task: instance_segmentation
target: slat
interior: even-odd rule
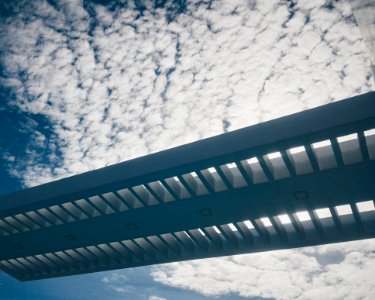
[[[280,152],[282,156],[282,160],[283,159],[286,166],[288,170],[291,175],[291,176],[295,176],[297,175],[295,169],[286,152],[287,151],[281,150]]]
[[[233,188],[234,186],[234,177],[231,182],[228,177],[231,175],[229,175],[230,171],[229,168],[225,165],[219,167],[215,167],[216,172],[217,172],[221,179],[224,183],[227,189]],[[225,172],[223,170],[224,168]]]
[[[274,176],[273,176],[271,171],[269,169],[262,155],[258,156],[257,157],[258,161],[266,176],[268,180],[269,181],[270,181],[274,180]]]
[[[235,163],[238,169],[245,180],[247,184],[247,185],[251,186],[253,183],[251,179],[244,168],[240,161],[236,161]]]
[[[269,217],[271,223],[273,227],[278,234],[278,235],[283,242],[287,242],[287,235],[283,226],[280,221],[276,218],[272,217]]]
[[[211,186],[208,181],[202,173],[201,171],[195,171],[195,172],[198,176],[199,179],[203,185],[206,190],[210,193],[215,193],[215,191]]]
[[[306,152],[312,167],[314,172],[316,172],[320,171],[318,163],[314,154],[312,148],[310,144],[306,144],[305,146]]]
[[[343,228],[341,221],[334,207],[330,206],[329,209],[331,214],[337,231],[340,236],[342,236],[344,235]]]
[[[363,131],[359,131],[361,132],[358,132],[358,138],[360,146],[361,153],[364,161],[368,161],[370,159],[369,154],[367,147],[365,136]]]
[[[332,138],[334,139],[330,139],[332,147],[337,163],[338,167],[342,167],[344,164],[343,157],[336,138]]]
[[[164,179],[160,179],[160,181],[164,188],[171,194],[174,199],[181,199],[181,196],[175,192],[172,188]]]
[[[191,188],[189,184],[182,175],[178,175],[177,178],[178,178],[180,182],[183,186],[188,192],[191,195],[197,196],[195,195],[197,195],[196,191],[192,188]]]

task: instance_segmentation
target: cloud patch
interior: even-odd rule
[[[63,0],[59,2],[36,0],[7,4],[8,14],[2,14],[0,21],[0,85],[9,91],[2,106],[28,116],[33,122],[25,129],[31,137],[21,156],[3,145],[3,164],[27,187],[83,172],[271,119],[369,91],[374,89],[371,65],[361,36],[347,1],[258,1],[254,0],[190,1],[177,6],[172,0],[157,8],[148,1],[109,1],[108,5],[95,4],[95,1]],[[375,299],[371,272],[374,268],[373,240],[327,246],[170,264],[153,268],[154,280],[163,284],[196,291],[210,297],[233,293],[246,297],[264,297],[282,299],[314,299],[318,298],[343,299]],[[121,295],[128,290],[127,278],[114,272],[102,281]]]
[[[169,2],[159,7],[140,1],[103,5],[88,1],[66,0],[53,4],[49,1],[38,0],[30,2],[18,1],[10,16],[1,18],[0,59],[3,69],[0,83],[13,93],[7,104],[23,113],[46,118],[51,133],[29,143],[25,157],[18,157],[11,165],[26,187],[86,171],[260,122],[368,91],[373,88],[370,64],[364,45],[348,4],[341,1],[327,6],[325,1],[316,0],[307,2],[251,1],[229,1],[191,2],[179,5]]]
[[[375,295],[375,287],[371,273],[375,266],[374,240],[352,242],[291,250],[276,251],[256,254],[240,255],[222,258],[215,258],[189,262],[174,263],[155,267],[152,273],[155,281],[169,286],[178,287],[195,291],[210,297],[216,297],[231,294],[237,294],[243,297],[259,297],[277,299],[373,299]]]
[[[102,282],[106,284],[110,289],[118,293],[126,293],[131,291],[135,289],[134,288],[133,286],[129,284],[129,280],[127,276],[116,272],[114,272],[109,274],[109,275],[102,278]]]
[[[149,297],[148,300],[168,300],[165,298],[153,295]]]

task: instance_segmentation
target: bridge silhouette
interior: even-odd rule
[[[0,269],[23,281],[186,260],[317,245],[371,238],[375,237],[375,159],[375,92],[348,99],[160,152],[0,197]]]

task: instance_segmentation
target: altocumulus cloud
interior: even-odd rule
[[[34,0],[7,4],[9,12],[0,19],[0,84],[10,90],[6,107],[47,121],[49,134],[39,129],[35,121],[21,129],[32,132],[33,137],[22,158],[3,148],[5,162],[27,187],[115,163],[128,159],[320,105],[374,89],[369,58],[347,1],[254,1],[182,1],[177,4],[171,0],[157,7],[150,1],[108,1],[107,5],[95,4],[102,1],[50,1]],[[233,293],[248,297],[268,297],[280,299],[374,299],[374,285],[370,271],[374,269],[373,240],[346,244],[171,264],[153,268],[154,280],[164,284],[194,290],[206,295],[216,296]],[[115,274],[102,280],[119,293],[126,292],[127,279]],[[45,155],[41,160],[39,152]]]
[[[129,280],[128,277],[122,274],[116,273],[118,272],[114,272],[109,275],[102,278],[102,282],[106,284],[110,289],[115,291],[118,293],[126,293],[135,288],[128,283]]]
[[[26,152],[26,157],[8,161],[13,171],[28,186],[93,169],[145,154],[263,121],[371,90],[373,86],[369,59],[348,3],[317,0],[311,1],[193,1],[176,3],[169,1],[157,8],[151,1],[115,1],[103,6],[92,1],[69,0],[51,1],[35,0],[8,4],[11,13],[1,19],[0,47],[2,71],[1,84],[13,92],[7,106],[47,119],[51,135],[32,127],[34,138]],[[46,154],[44,159],[38,159],[38,153]],[[7,159],[15,156],[8,152]]]
[[[166,298],[161,297],[157,296],[153,296],[155,295],[151,296],[147,299],[150,300],[166,300]]]
[[[374,280],[372,275],[375,265],[374,242],[369,240],[333,245],[307,248],[296,250],[285,250],[276,252],[241,255],[231,257],[207,259],[199,261],[176,263],[155,267],[152,275],[156,281],[168,285],[196,291],[208,296],[219,296],[234,293],[244,297],[260,297],[278,299],[374,299],[375,289]]]

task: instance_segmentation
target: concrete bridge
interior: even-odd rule
[[[375,213],[373,200],[375,196],[375,92],[366,94],[186,145],[0,197],[0,268],[20,280],[31,280],[194,259],[308,246],[370,238],[375,236]]]

